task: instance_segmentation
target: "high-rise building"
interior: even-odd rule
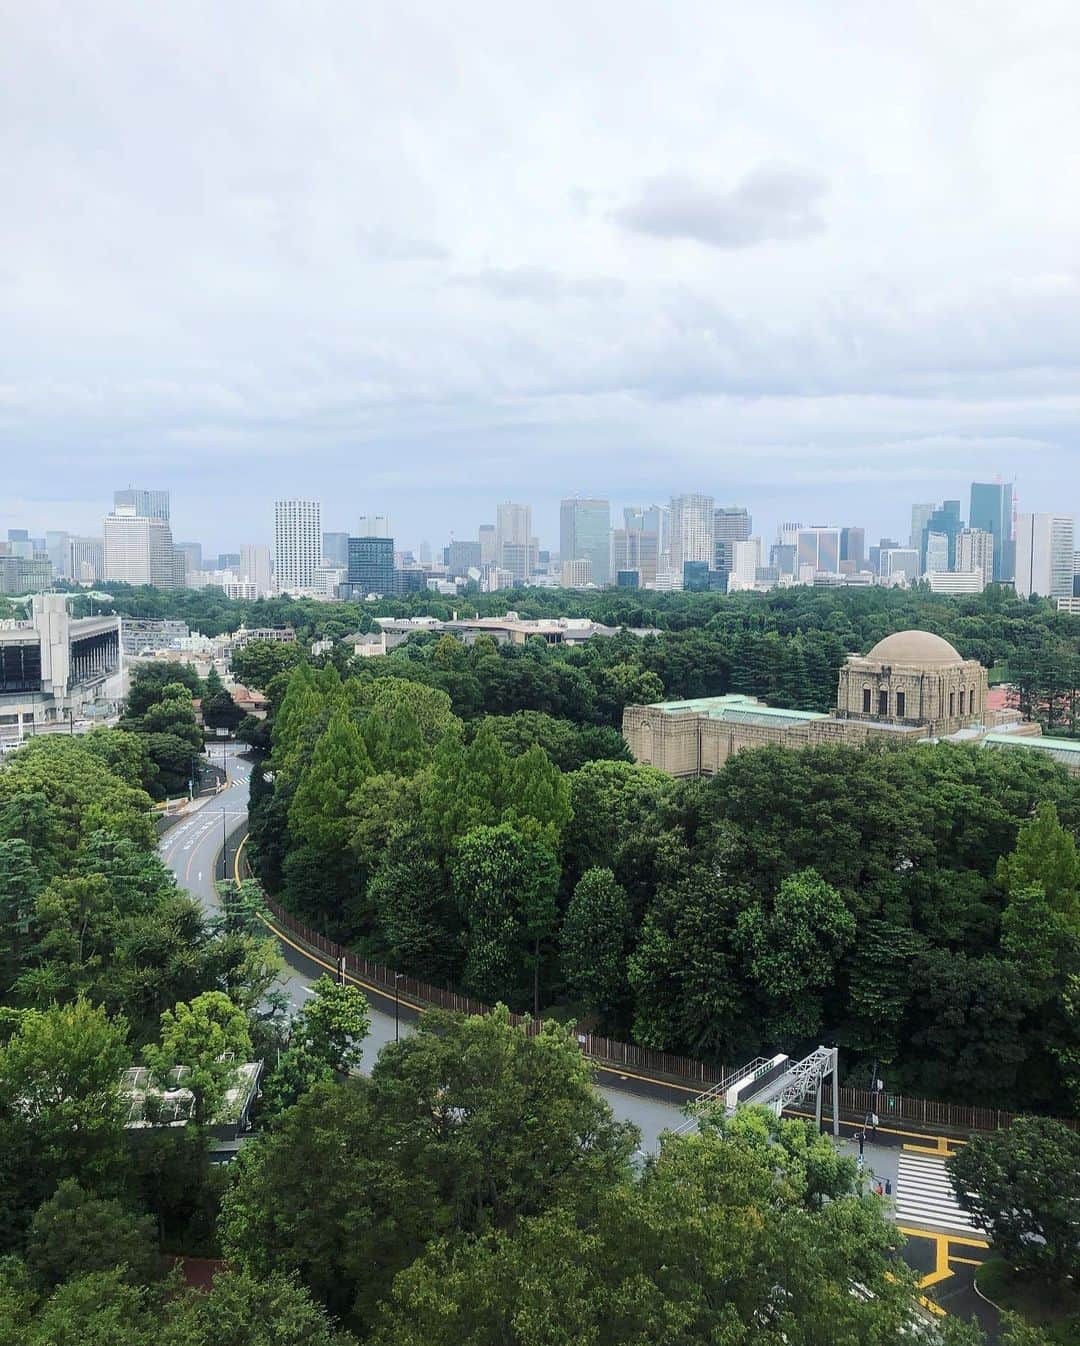
[[[837,527],[813,526],[800,529],[797,536],[797,573],[801,575],[805,567],[816,573],[839,574],[841,530]]]
[[[947,534],[933,531],[927,531],[922,557],[922,573],[946,573],[956,568],[950,561],[950,540]]]
[[[757,581],[758,573],[763,563],[763,552],[761,538],[756,537],[734,542],[732,549],[732,565],[729,580],[729,589],[738,588],[752,588]]]
[[[1011,483],[976,483],[971,484],[969,527],[990,533],[993,540],[993,582],[1008,582],[1015,578],[1015,546],[1013,532],[1013,510],[1014,506],[1013,487]]]
[[[349,534],[345,532],[322,532],[322,558],[327,566],[348,568],[348,542]]]
[[[103,578],[104,568],[104,544],[102,538],[72,536],[68,541],[68,556],[67,573],[70,579],[78,583],[97,583]]]
[[[52,566],[55,577],[62,579],[71,578],[69,567],[69,546],[70,536],[67,532],[50,530],[46,532],[45,544],[45,550]]]
[[[134,506],[121,505],[103,519],[103,580],[137,585],[150,585],[163,589],[173,589],[183,582],[182,568],[178,573],[177,554],[174,548],[169,524],[159,516],[136,515]]]
[[[846,527],[841,529],[840,542],[840,554],[841,568],[847,573],[856,573],[864,569],[866,562],[865,529],[861,527]]]
[[[175,549],[184,554],[186,570],[190,575],[203,570],[202,544],[198,542],[175,542]]]
[[[610,504],[608,500],[571,498],[562,500],[560,507],[560,559],[563,564],[577,560],[587,560],[590,564],[590,581],[598,586],[607,585],[609,577],[610,538]]]
[[[970,527],[961,531],[957,540],[957,555],[956,572],[961,573],[975,572],[982,576],[981,589],[993,582],[995,557],[994,538],[990,532],[980,528]]]
[[[500,567],[510,570],[516,583],[526,583],[531,576],[535,560],[535,544],[532,535],[532,515],[531,506],[506,502],[497,506],[496,533],[496,558]]]
[[[393,536],[389,515],[376,514],[361,516],[359,523],[359,536],[386,538]]]
[[[478,533],[478,539],[481,551],[481,565],[494,565],[497,560],[497,533],[496,526],[491,524],[484,524],[479,526]]]
[[[1063,598],[1072,596],[1073,582],[1075,523],[1072,516],[1048,513],[1022,513],[1017,516],[1016,539],[1016,593],[1024,599],[1034,594],[1042,597]]]
[[[272,588],[272,574],[270,550],[266,545],[252,544],[241,545],[239,567],[240,579],[250,584],[254,591],[254,597],[258,598],[263,597],[270,593]]]
[[[632,571],[639,573],[638,586],[652,583],[655,579],[658,567],[658,537],[655,531],[626,528],[611,530],[611,572]]]
[[[447,550],[447,566],[452,577],[464,577],[471,568],[479,570],[483,562],[481,541],[463,540],[451,542]]]
[[[714,522],[715,502],[713,497],[697,494],[685,494],[671,498],[670,509],[670,567],[679,575],[683,575],[683,566],[686,561],[705,561],[710,568],[714,559]]]
[[[908,584],[918,579],[920,574],[918,549],[905,547],[880,548],[880,577],[896,581],[902,578]]]
[[[561,585],[565,588],[581,588],[594,583],[591,560],[585,557],[561,561]]]
[[[713,517],[713,567],[717,570],[731,573],[734,568],[734,548],[736,543],[747,541],[750,537],[752,520],[746,507],[716,507]]]
[[[909,537],[909,546],[921,552],[923,544],[923,539],[930,517],[938,506],[933,502],[912,504],[911,513],[911,531]]]
[[[395,572],[393,539],[379,536],[349,537],[347,581],[354,597],[365,597],[370,594],[390,595],[394,590],[394,576]]]
[[[276,585],[280,592],[296,593],[313,588],[315,570],[320,566],[322,555],[321,504],[316,500],[289,499],[275,501],[274,564]]]
[[[114,512],[131,508],[137,517],[157,519],[168,521],[170,517],[170,493],[166,490],[155,490],[136,488],[114,491]]]
[[[931,512],[924,527],[919,547],[920,557],[920,573],[931,569],[930,561],[927,554],[930,536],[936,534],[946,538],[947,564],[933,567],[937,570],[956,570],[956,541],[959,534],[965,526],[960,514],[960,500],[946,500]]]

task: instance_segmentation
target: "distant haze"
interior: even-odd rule
[[[0,525],[96,532],[117,486],[171,489],[174,535],[217,549],[270,539],[274,496],[320,497],[325,529],[354,529],[361,513],[389,513],[403,546],[473,536],[503,498],[531,503],[542,545],[558,546],[557,499],[575,493],[648,504],[685,490],[748,506],[766,538],[781,519],[856,524],[906,540],[911,501],[967,496],[971,479],[1017,478],[1019,508],[1080,510],[1080,11],[1069,0],[902,6],[678,3],[420,4],[57,4],[7,5],[0,32]]]

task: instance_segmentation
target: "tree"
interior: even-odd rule
[[[364,780],[372,774],[372,766],[359,727],[347,710],[339,709],[333,713],[316,744],[310,765],[300,780],[289,811],[289,824],[292,835],[302,844],[325,852],[342,853],[349,844],[351,824],[348,814],[349,799]]]
[[[1051,801],[1044,801],[1038,805],[1033,817],[1020,827],[1014,852],[998,862],[998,880],[1009,894],[1034,884],[1041,887],[1051,907],[1064,915],[1076,926],[1080,927],[1080,857],[1074,837],[1060,824],[1056,807]]]
[[[630,932],[630,908],[626,891],[616,881],[610,869],[596,867],[586,871],[575,887],[563,923],[560,937],[562,966],[570,991],[605,1016],[610,1014],[626,995],[626,948]]]
[[[230,655],[230,668],[235,679],[245,686],[265,691],[271,680],[280,673],[288,672],[304,661],[304,652],[296,642],[286,642],[249,641]]]
[[[41,1307],[25,1330],[25,1334],[18,1346],[165,1346],[160,1315],[160,1294],[129,1283],[123,1269],[92,1273],[72,1279],[61,1285]]]
[[[988,1233],[995,1247],[1014,1265],[1046,1280],[1059,1281],[1080,1274],[1080,1201],[1070,1177],[1080,1169],[1080,1133],[1048,1118],[1022,1117],[1006,1130],[975,1136],[946,1161],[960,1203]]]
[[[31,846],[24,840],[15,837],[0,839],[0,965],[5,985],[10,985],[16,976],[27,940],[27,925],[37,897],[41,890],[41,878],[34,863]]]
[[[23,1012],[16,1033],[0,1051],[0,1123],[11,1147],[17,1149],[30,1138],[36,1162],[34,1172],[24,1176],[29,1187],[41,1191],[40,1202],[56,1183],[70,1176],[93,1184],[97,1190],[106,1190],[119,1179],[125,1105],[120,1095],[121,1074],[132,1060],[126,1044],[126,1024],[122,1018],[110,1018],[103,1009],[80,999],[69,1005]]]
[[[458,970],[460,921],[449,898],[444,870],[432,855],[430,845],[422,835],[398,834],[369,885],[368,897],[373,913],[380,956],[392,965],[434,982],[453,977]]]
[[[348,1074],[359,1067],[364,1042],[369,1033],[370,1019],[366,997],[355,986],[338,983],[324,975],[314,984],[312,996],[302,1006],[293,1024],[289,1044],[264,1087],[264,1093],[271,1108],[278,1111],[290,1105],[316,1082]]]
[[[559,871],[554,853],[541,842],[527,840],[506,823],[495,827],[476,827],[460,841],[452,868],[454,892],[468,929],[464,976],[467,987],[481,998],[497,999],[523,987],[525,969],[531,970],[533,1013],[539,1015],[539,982],[542,941],[554,932]]]
[[[97,1198],[71,1178],[61,1183],[52,1197],[38,1208],[31,1223],[26,1250],[27,1266],[36,1285],[46,1292],[65,1281],[92,1272],[121,1268],[125,1279],[137,1286],[157,1279],[162,1270],[153,1219],[131,1213],[118,1200]]]
[[[571,817],[569,787],[558,768],[551,761],[542,746],[534,745],[510,764],[506,794],[507,804],[505,818],[524,836],[544,843],[554,851],[558,851],[563,831]]]
[[[144,1054],[148,1065],[163,1085],[176,1067],[187,1067],[181,1083],[194,1097],[193,1120],[200,1125],[214,1118],[219,1112],[235,1076],[237,1065],[247,1060],[251,1052],[251,1043],[245,1014],[227,995],[219,991],[207,991],[194,998],[190,1003],[179,1002],[161,1015],[161,1041],[146,1048]]]
[[[178,1346],[348,1346],[354,1339],[340,1331],[324,1309],[313,1301],[305,1289],[293,1278],[276,1274],[260,1280],[240,1269],[216,1274],[209,1293],[189,1295],[182,1300],[170,1323],[170,1342]]]

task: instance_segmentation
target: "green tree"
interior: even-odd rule
[[[562,968],[570,991],[604,1016],[610,1015],[624,998],[627,990],[626,952],[630,931],[630,908],[626,891],[616,881],[610,869],[596,867],[586,871],[575,886],[563,923],[560,936]]]
[[[507,785],[507,807],[505,818],[524,836],[543,842],[555,852],[559,849],[562,833],[571,817],[569,786],[558,767],[553,764],[542,747],[534,745],[510,764]]]
[[[164,1085],[175,1067],[187,1067],[181,1083],[194,1095],[193,1121],[201,1125],[217,1116],[235,1078],[237,1066],[250,1058],[251,1044],[245,1013],[221,991],[208,991],[194,998],[190,1003],[179,1002],[161,1015],[161,1043],[148,1045],[144,1051],[145,1059],[159,1081]]]
[[[260,1280],[239,1269],[217,1274],[209,1293],[186,1296],[167,1317],[170,1335],[166,1346],[349,1346],[355,1339],[340,1330],[324,1309],[313,1301],[305,1289],[294,1279],[276,1274]]]
[[[1032,885],[1040,886],[1052,908],[1062,913],[1074,924],[1080,926],[1080,860],[1075,839],[1060,823],[1055,805],[1047,800],[1038,805],[1033,818],[1023,824],[1019,831],[1014,851],[998,863],[998,880],[1009,894]]]
[[[343,985],[324,975],[313,985],[311,998],[304,1003],[294,1021],[289,1044],[263,1088],[270,1108],[277,1110],[289,1106],[314,1083],[350,1073],[359,1067],[364,1043],[370,1028],[370,1017],[366,998],[358,988],[348,984]]]
[[[555,855],[541,842],[528,840],[506,823],[495,827],[476,827],[460,841],[452,867],[454,893],[468,930],[464,974],[465,984],[475,995],[493,1000],[514,990],[521,996],[527,971],[531,971],[533,1012],[538,1015],[541,943],[554,933],[559,872]]]
[[[297,841],[316,850],[339,854],[347,848],[350,838],[351,823],[348,813],[349,800],[365,779],[372,774],[372,766],[359,727],[346,710],[335,711],[317,742],[310,765],[300,781],[289,810],[290,831]]]
[[[1005,1130],[975,1136],[946,1162],[960,1202],[988,1233],[995,1247],[1015,1266],[1050,1281],[1061,1281],[1080,1273],[1080,1224],[1077,1195],[1070,1179],[1080,1166],[1080,1133],[1048,1118],[1024,1117]]]
[[[293,668],[305,663],[304,652],[298,644],[290,642],[249,641],[231,654],[230,661],[231,672],[236,680],[247,687],[265,691],[272,679],[279,674],[290,672]]]
[[[380,956],[395,967],[407,970],[422,978],[436,982],[453,978],[458,969],[460,921],[449,898],[446,876],[424,835],[398,834],[369,886],[368,895],[374,915]]]
[[[31,846],[24,840],[17,838],[0,839],[0,964],[5,986],[9,986],[17,974],[27,940],[28,923],[41,887],[41,879],[33,858]]]
[[[70,1178],[61,1183],[52,1197],[38,1208],[31,1223],[26,1250],[27,1266],[36,1285],[46,1292],[65,1281],[92,1272],[122,1268],[125,1279],[138,1286],[156,1279],[163,1273],[154,1221],[133,1213],[117,1200],[99,1198],[82,1188],[77,1181]]]

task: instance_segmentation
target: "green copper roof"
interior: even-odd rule
[[[1059,738],[1047,736],[1031,736],[1003,733],[989,733],[982,739],[982,746],[994,748],[1003,747],[1022,748],[1042,752],[1075,769],[1080,762],[1080,740]]]
[[[784,708],[770,707],[749,696],[738,694],[728,694],[720,696],[700,698],[662,703],[657,703],[652,707],[668,714],[697,714],[717,719],[743,723],[790,723],[825,719],[829,718],[826,714]]]

